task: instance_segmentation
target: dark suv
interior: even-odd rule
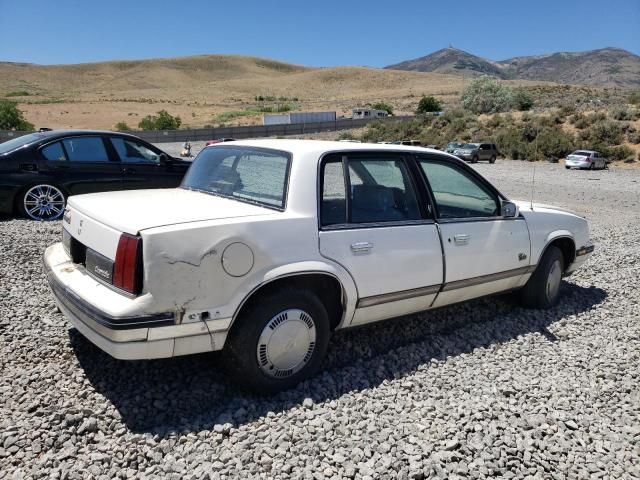
[[[0,144],[0,213],[20,213],[26,217],[38,220],[52,220],[61,217],[65,209],[67,197],[71,195],[106,191],[153,188],[173,188],[178,186],[191,163],[171,156],[154,146],[132,135],[103,131],[73,130],[54,130],[34,133],[18,137]]]
[[[454,155],[461,159],[475,163],[481,160],[489,161],[489,163],[495,163],[497,155],[497,148],[495,144],[491,143],[468,143],[459,148],[456,148],[453,152]]]

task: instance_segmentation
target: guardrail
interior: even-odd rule
[[[163,130],[157,131],[134,131],[126,132],[137,136],[151,143],[161,143],[208,140],[226,137],[240,139],[249,138],[272,137],[295,135],[344,130],[363,127],[374,121],[393,122],[412,120],[415,116],[393,116],[374,119],[337,119],[334,121],[309,123],[270,125],[236,126],[226,127],[195,129]],[[0,130],[0,143],[31,132],[7,131]]]

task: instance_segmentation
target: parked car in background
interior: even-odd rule
[[[18,213],[36,220],[53,220],[62,216],[67,199],[71,195],[105,191],[150,188],[172,188],[178,186],[191,163],[171,156],[140,138],[127,134],[104,131],[74,130],[53,130],[24,135],[0,144],[0,213]]]
[[[234,141],[236,140],[233,138],[222,138],[218,139],[210,140],[206,142],[206,146],[212,145],[215,144],[227,142]]]
[[[392,142],[390,143],[396,145],[415,146],[421,146],[421,141],[417,140],[401,140]]]
[[[465,144],[461,147],[454,150],[453,154],[463,160],[473,163],[483,160],[489,161],[489,163],[495,163],[497,156],[497,147],[491,143],[468,143],[470,144]]]
[[[448,143],[445,149],[446,152],[452,154],[458,149],[462,148],[465,144],[461,142],[451,142],[449,143]]]
[[[607,168],[607,159],[601,156],[599,152],[591,150],[576,150],[565,158],[565,168],[568,169],[574,168],[583,169],[603,169]]]
[[[551,206],[511,201],[468,165],[447,154],[415,147],[302,140],[251,140],[205,148],[198,155],[179,189],[103,193],[70,197],[63,224],[62,241],[49,247],[43,255],[48,278],[58,306],[80,333],[109,354],[120,359],[158,358],[221,350],[236,380],[262,393],[286,389],[313,374],[321,365],[332,331],[426,310],[504,291],[519,290],[524,306],[546,309],[558,303],[561,279],[582,265],[592,252],[587,222],[582,217]]]

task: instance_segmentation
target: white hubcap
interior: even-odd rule
[[[289,309],[278,314],[269,321],[262,332],[257,347],[257,357],[258,363],[263,373],[271,377],[285,378],[294,374],[303,368],[311,359],[315,347],[316,335],[315,324],[311,316],[302,310],[294,309]]]
[[[25,212],[33,219],[40,220],[54,220],[61,216],[64,210],[65,204],[65,198],[61,191],[56,187],[49,185],[38,185],[31,188],[25,193],[23,203]]]
[[[551,300],[555,298],[558,294],[559,288],[561,281],[562,274],[560,261],[556,260],[552,264],[548,275],[546,289],[547,294],[547,298]]]

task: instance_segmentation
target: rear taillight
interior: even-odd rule
[[[126,291],[133,294],[140,293],[142,286],[142,241],[140,237],[123,233],[119,240],[116,255],[113,278],[113,285]]]

